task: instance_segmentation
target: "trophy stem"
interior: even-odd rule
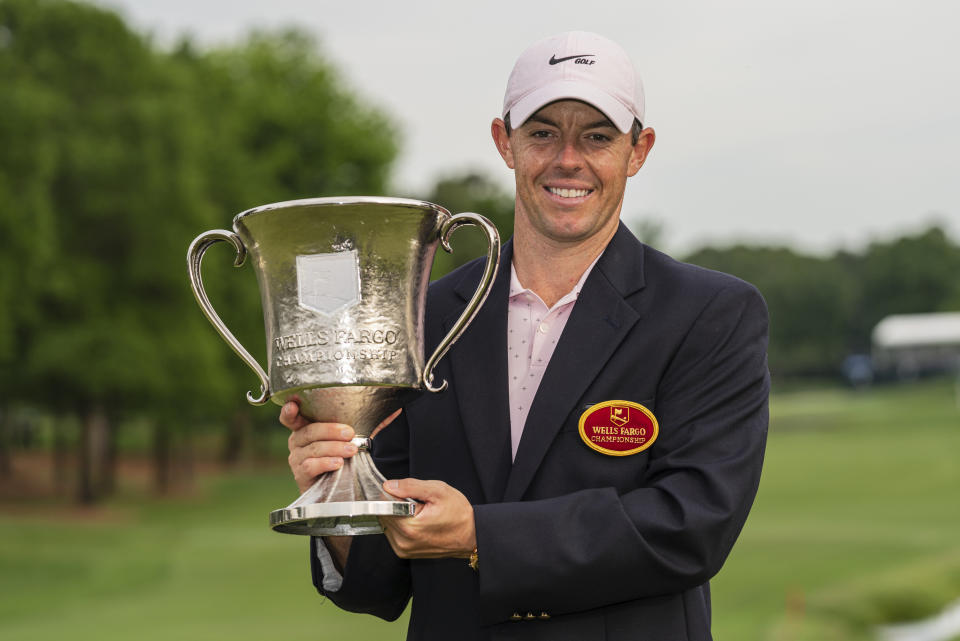
[[[387,480],[376,468],[368,450],[369,439],[360,437],[353,440],[359,449],[356,455],[346,459],[340,469],[320,475],[312,486],[286,508],[275,510],[270,514],[270,525],[276,531],[283,533],[318,536],[352,536],[383,533],[383,529],[378,520],[378,516],[413,516],[417,503],[410,499],[399,499],[384,492],[381,485]]]

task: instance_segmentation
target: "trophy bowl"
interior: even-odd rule
[[[379,516],[413,516],[417,502],[390,496],[381,489],[385,478],[376,468],[369,452],[371,432],[415,393],[442,391],[447,381],[434,385],[432,370],[474,318],[490,290],[498,268],[500,240],[495,226],[481,215],[470,213],[453,214],[429,202],[396,198],[346,197],[296,200],[265,205],[239,213],[233,220],[233,230],[211,230],[199,235],[187,249],[189,280],[200,308],[224,340],[260,378],[260,393],[246,393],[250,404],[298,402],[301,414],[311,421],[349,424],[355,429],[358,452],[335,471],[320,475],[310,488],[288,506],[270,513],[270,526],[278,532],[319,536],[382,533]],[[463,225],[478,225],[488,238],[486,268],[476,291],[459,318],[429,358],[425,358],[424,331],[425,300],[431,268],[438,243],[448,252],[451,232]],[[268,362],[266,372],[225,326],[207,297],[201,277],[201,262],[206,249],[218,242],[230,242],[236,250],[235,266],[241,266],[249,254],[257,277],[263,310]]]

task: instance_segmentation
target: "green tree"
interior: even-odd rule
[[[434,186],[427,200],[442,206],[453,213],[472,212],[486,216],[497,227],[502,243],[507,241],[513,234],[514,201],[513,196],[485,175],[475,172],[467,172],[440,178]],[[476,227],[463,227],[456,231],[451,239],[452,254],[441,249],[437,252],[431,277],[435,279],[472,260],[487,253],[487,243],[485,235]]]
[[[189,331],[195,321],[171,322],[171,311],[184,302],[182,278],[175,278],[166,257],[192,203],[203,201],[190,134],[188,108],[167,98],[178,82],[160,55],[111,12],[71,2],[6,0],[0,7],[7,43],[3,53],[6,96],[13,96],[14,125],[3,132],[9,156],[0,161],[0,183],[16,182],[16,188],[34,196],[14,210],[4,210],[3,221],[22,233],[34,226],[41,233],[30,238],[28,251],[39,251],[40,257],[32,260],[12,252],[22,266],[12,274],[20,274],[35,261],[45,261],[41,276],[17,276],[23,313],[17,321],[18,396],[49,411],[80,416],[78,495],[86,502],[111,489],[117,420],[126,412],[169,402],[174,358],[182,338],[177,331]],[[32,140],[23,140],[19,123],[27,122]],[[37,158],[34,169],[27,164],[17,164],[24,156]],[[211,363],[191,359],[194,369],[202,371]],[[204,387],[215,386],[216,376],[205,378]]]
[[[685,258],[690,262],[735,275],[755,285],[765,297],[770,312],[770,335],[769,358],[771,371],[776,375],[833,375],[847,352],[846,336],[858,285],[852,275],[831,259],[803,255],[786,248],[751,247],[740,245],[724,249],[704,248]]]
[[[47,194],[53,179],[56,151],[54,133],[46,128],[47,120],[60,108],[56,94],[34,80],[32,70],[19,62],[18,51],[24,43],[16,41],[14,28],[19,30],[18,6],[4,1],[0,6],[0,305],[0,477],[10,473],[8,449],[12,402],[30,385],[24,378],[24,354],[22,346],[30,337],[30,328],[40,314],[34,294],[45,283],[45,276],[57,253],[54,245],[55,215]]]
[[[333,67],[320,56],[315,40],[303,32],[288,30],[275,33],[257,32],[240,44],[197,54],[186,43],[174,54],[182,62],[191,66],[196,74],[193,99],[199,103],[213,144],[206,148],[207,176],[218,203],[236,212],[258,204],[298,198],[354,194],[383,195],[389,173],[397,152],[397,129],[381,110],[368,106],[344,88],[345,82]]]
[[[14,392],[0,403],[30,402],[48,411],[81,417],[79,496],[89,502],[110,489],[116,426],[121,419],[143,414],[154,423],[157,462],[169,461],[169,445],[201,423],[226,423],[224,417],[236,416],[253,377],[206,323],[188,292],[184,255],[190,240],[205,229],[224,227],[241,210],[268,202],[307,196],[381,192],[396,150],[394,129],[384,115],[353,98],[307,36],[292,32],[256,35],[236,47],[199,53],[186,41],[171,53],[157,50],[110,11],[62,0],[0,0],[0,147],[0,224],[4,245],[0,258],[0,360],[4,389]],[[262,320],[252,274],[229,274],[232,254],[220,247],[208,258],[211,295],[226,320],[255,354],[263,343]]]
[[[904,236],[888,241],[871,243],[862,254],[840,254],[837,258],[861,284],[855,303],[855,319],[850,330],[851,340],[860,349],[869,348],[872,328],[886,316],[893,314],[918,313],[960,310],[960,247],[950,239],[942,228],[934,226],[915,234]]]
[[[219,207],[203,228],[225,227],[233,215],[256,205],[306,197],[385,194],[389,172],[398,150],[396,127],[382,111],[366,104],[344,88],[345,82],[318,52],[316,41],[297,30],[254,34],[240,44],[198,54],[185,42],[175,53],[175,58],[193,74],[194,84],[189,96],[203,114],[208,142],[204,147],[202,171],[211,200]],[[205,262],[205,281],[218,311],[235,334],[262,363],[265,356],[262,316],[251,268],[245,267],[246,274],[231,273],[232,250],[221,246]],[[249,422],[250,408],[240,407],[227,413],[230,417],[225,433],[223,459],[236,460],[257,424]],[[242,399],[243,392],[256,383],[251,373],[224,344],[217,345],[231,373],[231,398]],[[271,414],[268,429],[276,429],[275,415]]]

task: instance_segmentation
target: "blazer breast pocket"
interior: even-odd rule
[[[612,487],[620,493],[625,493],[643,484],[649,463],[650,449],[656,430],[637,404],[652,414],[655,410],[654,398],[638,400],[622,398],[602,399],[578,405],[558,435],[543,466],[551,478],[562,485],[559,489],[570,492],[585,488]],[[585,427],[583,435],[579,429],[580,419],[589,412],[593,419]]]

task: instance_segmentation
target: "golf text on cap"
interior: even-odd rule
[[[551,66],[559,63],[575,59],[575,64],[586,64],[591,65],[595,63],[595,60],[585,60],[589,57],[595,57],[595,54],[578,54],[578,55],[562,57],[563,58],[557,58],[554,54],[548,62]]]

